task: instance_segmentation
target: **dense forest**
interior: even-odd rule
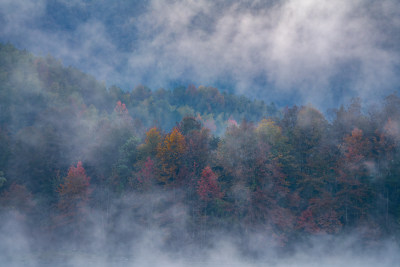
[[[224,232],[238,236],[243,251],[253,252],[246,239],[253,233],[265,232],[270,239],[261,245],[288,248],[295,242],[317,235],[343,235],[355,231],[360,234],[365,245],[370,245],[389,237],[398,240],[400,227],[400,97],[393,93],[375,105],[363,106],[362,100],[356,98],[328,114],[309,105],[282,107],[220,91],[214,87],[194,86],[152,90],[141,85],[128,92],[114,86],[109,87],[77,69],[65,66],[51,56],[38,57],[7,44],[0,44],[0,208],[4,218],[13,217],[29,234],[33,240],[52,240],[43,244],[84,243],[97,228],[116,250],[132,242],[148,227],[155,227],[163,232],[163,244],[171,250],[190,245],[209,246],[212,233]]]

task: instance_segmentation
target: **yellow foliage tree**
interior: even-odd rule
[[[160,182],[166,185],[170,185],[175,183],[178,177],[179,172],[182,165],[182,158],[186,149],[186,143],[185,138],[178,129],[179,128],[174,128],[171,133],[166,136],[163,142],[159,144],[157,151],[157,158],[159,159],[161,167],[159,178]]]
[[[158,148],[162,139],[160,132],[156,127],[152,127],[146,134],[145,143],[140,146],[139,149],[143,155],[143,160],[147,159],[148,156],[152,157],[152,158],[156,156],[158,151]]]
[[[282,130],[273,120],[269,119],[263,119],[258,125],[256,129],[256,132],[258,136],[262,141],[267,143],[270,144],[276,144],[277,142],[281,142],[284,137],[282,135]]]

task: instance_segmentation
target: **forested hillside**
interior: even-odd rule
[[[18,50],[8,43],[0,47],[0,209],[3,214],[13,214],[18,222],[35,231],[30,231],[33,238],[46,238],[56,244],[90,238],[91,230],[100,228],[104,233],[104,239],[118,247],[131,242],[140,235],[140,229],[150,226],[163,230],[163,243],[170,249],[196,244],[206,246],[212,233],[220,230],[244,239],[240,243],[244,250],[252,250],[245,241],[249,233],[265,232],[275,246],[286,247],[297,241],[316,235],[328,234],[337,235],[358,231],[367,245],[390,236],[399,239],[400,215],[400,98],[393,93],[374,106],[364,107],[358,98],[332,112],[332,119],[328,120],[323,113],[310,105],[278,108],[274,105],[222,92],[213,87],[195,86],[151,90],[145,86],[138,86],[128,92],[114,86],[109,87],[74,68],[63,66],[61,62],[49,56],[43,58]]]

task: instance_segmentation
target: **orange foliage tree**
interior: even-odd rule
[[[168,185],[177,183],[177,181],[180,169],[182,166],[183,156],[186,149],[186,143],[185,138],[178,129],[179,128],[174,128],[172,132],[166,136],[163,142],[159,144],[157,151],[157,158],[159,159],[161,168],[160,172],[159,181],[163,184]]]

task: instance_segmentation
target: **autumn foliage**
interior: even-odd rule
[[[34,219],[32,229],[38,229],[42,226],[61,226],[68,232],[94,211],[104,214],[103,227],[119,231],[118,214],[146,224],[149,220],[140,209],[150,207],[147,214],[155,212],[154,226],[174,225],[169,218],[171,207],[182,206],[187,219],[191,238],[202,236],[199,232],[228,226],[245,236],[253,230],[270,232],[282,242],[289,242],[313,234],[341,234],[353,229],[370,228],[391,237],[399,234],[400,225],[400,97],[394,93],[373,107],[364,107],[359,98],[328,112],[329,120],[324,112],[309,105],[280,108],[257,99],[252,100],[210,87],[194,86],[153,90],[141,85],[130,92],[114,86],[107,88],[92,77],[72,68],[64,68],[60,62],[50,57],[39,59],[27,52],[5,45],[0,45],[0,193],[0,211],[16,211]],[[122,203],[115,214],[110,207],[116,203]],[[133,201],[132,194],[137,201],[145,195],[150,198],[142,202]],[[84,159],[84,164],[80,161],[71,165],[70,159]]]
[[[186,144],[185,137],[181,133],[178,128],[174,128],[170,134],[166,135],[163,142],[159,144],[157,151],[157,157],[160,161],[161,165],[161,174],[159,178],[160,182],[167,185],[172,184],[176,184],[179,172],[183,162],[183,156],[186,149]]]
[[[155,182],[155,170],[154,161],[149,157],[148,157],[144,164],[142,168],[139,172],[137,176],[137,179],[141,188],[145,190],[149,189],[151,185]]]
[[[68,169],[68,175],[65,177],[63,182],[58,189],[59,197],[58,207],[61,213],[61,217],[64,217],[64,222],[69,222],[77,219],[84,211],[88,202],[91,193],[90,186],[90,177],[87,176],[84,168],[81,161],[79,161],[76,167],[72,166]]]
[[[115,112],[120,115],[128,115],[129,113],[127,109],[125,104],[121,103],[121,101],[118,101],[114,109]]]
[[[215,198],[221,198],[223,195],[217,181],[217,175],[213,172],[209,166],[207,166],[202,171],[200,180],[198,182],[198,187],[197,192],[200,198],[205,201],[209,201]]]
[[[147,131],[146,134],[145,143],[143,144],[142,149],[146,155],[154,157],[157,153],[157,150],[162,139],[160,131],[155,127],[154,127]]]

